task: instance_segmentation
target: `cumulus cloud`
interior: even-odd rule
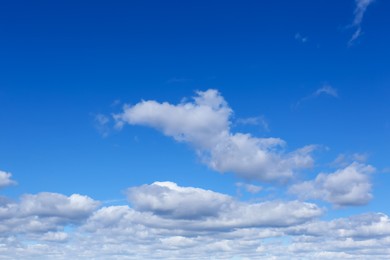
[[[386,255],[390,253],[389,247],[390,243],[390,219],[388,215],[381,213],[364,213],[366,214],[357,215],[345,218],[341,218],[328,221],[317,221],[300,225],[286,229],[286,233],[295,237],[295,244],[294,246],[295,252],[312,252],[310,246],[316,246],[316,251],[325,252],[330,256],[338,254],[342,254],[340,259],[345,259],[355,257],[358,259],[366,259],[373,257],[376,259],[386,259]]]
[[[40,233],[55,230],[60,227],[68,224],[77,223],[85,219],[99,206],[99,202],[95,201],[89,197],[76,194],[74,194],[68,197],[64,195],[56,193],[52,193],[42,192],[44,193],[32,194],[26,194],[21,197],[19,202],[8,201],[0,206],[0,233],[5,232],[9,234],[15,233],[36,232]]]
[[[230,128],[231,123],[230,118],[233,112],[224,99],[217,90],[211,89],[203,92],[198,90],[193,102],[180,103],[176,105],[165,102],[161,103],[154,101],[143,101],[132,106],[125,106],[122,113],[114,115],[117,127],[121,129],[125,124],[149,126],[156,129],[180,142],[188,143],[194,148],[202,160],[211,168],[219,172],[232,172],[243,178],[267,181],[279,181],[291,178],[296,170],[313,166],[313,160],[310,154],[315,146],[307,146],[292,152],[285,152],[286,143],[281,138],[259,138],[243,133],[233,133]]]
[[[216,215],[222,208],[227,207],[231,204],[232,198],[226,195],[225,195],[211,191],[190,187],[181,187],[172,182],[156,182],[150,185],[145,185],[138,187],[129,188],[127,192],[129,201],[131,202],[135,209],[143,211],[149,211],[154,212],[160,215],[167,215],[176,218],[199,218]]]
[[[9,173],[3,171],[0,171],[0,188],[1,188],[12,185],[16,184],[16,181],[12,180],[11,177],[12,179],[12,175],[13,174]]]
[[[151,216],[132,210],[126,206],[112,206],[99,209],[89,219],[86,223],[72,233],[67,234],[59,233],[51,233],[45,234],[44,239],[35,241],[26,246],[19,241],[20,237],[12,239],[0,239],[2,256],[11,258],[16,255],[23,259],[33,259],[38,256],[43,259],[183,259],[183,255],[187,259],[321,259],[388,259],[390,242],[390,224],[388,215],[380,213],[372,213],[354,216],[327,221],[312,221],[293,226],[283,227],[241,228],[231,230],[223,230],[216,232],[198,232],[190,230],[183,232],[180,225],[174,228],[161,228],[162,225],[149,225],[146,220]]]
[[[21,215],[34,215],[42,217],[57,217],[69,219],[73,220],[82,219],[89,215],[100,204],[96,201],[95,201],[87,196],[77,194],[73,194],[68,197],[64,195],[56,193],[43,192],[36,194],[31,194],[23,195],[19,204],[18,205],[18,210]]]
[[[320,199],[331,203],[337,206],[350,206],[367,204],[372,198],[371,189],[370,174],[376,170],[372,166],[354,162],[348,166],[330,174],[321,173],[312,181],[308,181],[294,185],[290,188],[290,192],[299,196],[305,199]]]
[[[129,200],[136,210],[143,212],[149,212],[156,216],[173,219],[191,220],[195,219],[199,220],[197,223],[184,221],[183,229],[196,227],[202,229],[210,229],[231,228],[259,226],[285,226],[292,225],[304,222],[321,215],[323,210],[313,204],[294,201],[287,202],[273,201],[258,203],[248,203],[238,201],[229,196],[211,191],[192,187],[181,187],[174,183],[170,182],[156,182],[150,185],[145,185],[128,189],[128,196]],[[173,224],[178,228],[178,223],[176,220]],[[156,221],[156,223],[161,223],[161,221]]]
[[[376,0],[355,0],[356,8],[355,6],[354,15],[354,19],[352,25],[356,29],[351,38],[349,41],[349,45],[350,45],[361,35],[362,31],[361,26],[363,19],[365,13],[369,5],[370,5]]]
[[[195,187],[182,187],[172,182],[156,182],[151,184],[132,187],[127,190],[127,195],[132,207],[125,205],[98,207],[99,203],[89,197],[78,195],[67,196],[55,193],[42,193],[22,196],[19,202],[10,202],[0,207],[0,253],[2,259],[92,259],[184,259],[230,259],[375,259],[387,259],[390,252],[390,219],[388,215],[380,213],[370,213],[327,221],[317,219],[324,211],[314,204],[295,201],[240,201],[228,195]],[[71,229],[66,229],[69,223],[73,224]]]

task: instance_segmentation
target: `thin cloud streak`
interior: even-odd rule
[[[330,85],[326,84],[309,95],[301,99],[296,103],[295,108],[298,108],[303,102],[320,97],[320,96],[324,96],[324,95],[333,97],[334,98],[339,98],[339,95],[337,89],[334,88]]]
[[[354,18],[353,22],[351,26],[355,28],[357,28],[356,29],[348,43],[349,46],[351,46],[355,40],[359,38],[361,36],[362,32],[361,26],[363,19],[365,13],[369,5],[370,5],[376,0],[357,0],[355,1],[356,5],[354,13]]]

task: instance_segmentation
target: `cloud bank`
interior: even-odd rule
[[[155,182],[128,188],[126,194],[130,204],[101,207],[101,203],[89,197],[75,194],[70,196],[47,192],[23,195],[18,202],[4,201],[0,203],[0,259],[194,259],[358,259],[387,259],[390,252],[390,217],[382,213],[369,213],[326,221],[320,220],[324,210],[312,203],[293,201],[241,201],[228,195],[195,187],[184,187],[172,182]]]

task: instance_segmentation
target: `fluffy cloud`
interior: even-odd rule
[[[25,245],[19,241],[20,237],[12,239],[0,239],[0,250],[4,259],[13,259],[16,255],[23,259],[84,259],[184,259],[241,259],[378,259],[388,259],[390,244],[390,225],[388,216],[380,213],[375,213],[360,215],[328,221],[317,221],[304,223],[298,226],[282,227],[243,228],[219,232],[198,232],[189,230],[183,233],[179,227],[164,228],[139,221],[149,217],[126,206],[112,206],[101,208],[92,215],[86,224],[71,233],[65,234],[60,232],[45,234],[44,238]]]
[[[151,185],[145,185],[138,187],[133,187],[128,189],[128,199],[137,210],[154,212],[160,215],[167,215],[176,218],[190,218],[194,219],[216,215],[222,209],[229,206],[232,201],[232,197],[211,191],[190,187],[180,187],[171,182],[156,182]]]
[[[0,207],[0,234],[5,233],[9,235],[11,233],[24,233],[28,232],[37,233],[52,231],[69,224],[78,223],[86,218],[99,206],[99,202],[95,201],[89,197],[76,194],[74,194],[68,197],[61,194],[43,192],[45,193],[23,195],[19,202],[5,201]]]
[[[197,153],[209,167],[219,172],[232,172],[244,178],[266,181],[282,181],[291,178],[296,170],[313,166],[313,160],[310,154],[315,146],[308,146],[289,153],[284,151],[285,142],[278,138],[258,138],[242,133],[232,133],[230,129],[232,110],[218,91],[212,89],[203,92],[199,91],[193,102],[182,103],[175,105],[167,103],[161,103],[154,101],[143,101],[133,106],[125,106],[123,112],[114,116],[119,128],[126,124],[135,125],[145,125],[156,129],[178,141],[188,143],[196,149]]]
[[[312,181],[308,181],[294,185],[290,188],[290,192],[296,194],[305,199],[321,199],[339,206],[364,205],[368,203],[372,198],[371,189],[371,184],[369,175],[376,170],[371,166],[355,162],[348,166],[330,174],[321,173]]]
[[[171,182],[156,182],[152,184],[128,189],[128,196],[135,209],[142,212],[145,211],[149,212],[154,216],[165,218],[164,221],[155,221],[155,223],[161,223],[168,224],[166,219],[175,219],[171,224],[177,228],[188,229],[186,228],[206,230],[229,229],[259,226],[287,226],[302,223],[319,216],[322,214],[322,210],[314,204],[292,201],[288,202],[274,201],[255,203],[240,202],[227,195],[192,187],[181,187]],[[178,224],[183,223],[182,228]],[[184,221],[179,222],[179,219]]]
[[[390,252],[389,248],[390,242],[390,217],[382,213],[367,213],[365,214],[332,220],[328,222],[322,221],[307,223],[300,226],[292,227],[285,230],[286,234],[294,236],[294,242],[289,246],[292,250],[292,253],[299,254],[313,254],[313,246],[322,259],[329,259],[333,256],[339,259],[348,259],[352,258],[359,259],[367,259],[371,258],[380,259],[387,259]]]
[[[33,194],[35,195],[29,194],[22,196],[20,203],[18,205],[18,211],[23,215],[35,215],[43,217],[57,217],[69,219],[74,220],[82,219],[88,216],[100,204],[87,196],[77,194],[73,194],[68,197],[64,195],[56,193],[41,192],[43,193]]]
[[[0,188],[1,188],[12,185],[16,184],[16,182],[15,181],[11,179],[12,175],[11,173],[3,172],[5,171],[0,171]]]
[[[370,213],[327,221],[322,221],[317,218],[323,211],[314,204],[295,201],[267,201],[263,202],[247,201],[240,201],[228,195],[193,187],[183,187],[171,182],[156,182],[151,184],[132,187],[127,190],[128,198],[133,207],[127,205],[109,206],[98,208],[99,203],[89,197],[78,195],[66,196],[54,193],[42,193],[22,196],[19,202],[8,202],[0,207],[0,259],[184,259],[279,259],[387,259],[390,252],[390,217],[381,213]],[[71,229],[63,229],[69,223],[73,224]]]

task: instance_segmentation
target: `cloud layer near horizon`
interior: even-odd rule
[[[300,259],[304,258],[317,259],[347,258],[364,259],[375,256],[375,259],[386,259],[389,253],[390,243],[390,217],[381,213],[370,213],[327,221],[318,220],[324,211],[315,204],[296,201],[270,201],[260,202],[242,201],[225,194],[193,187],[182,187],[172,182],[157,182],[131,187],[126,192],[130,205],[101,206],[100,202],[86,196],[75,194],[68,196],[56,193],[25,194],[16,202],[4,198],[0,204],[0,259],[12,259],[16,257],[24,259],[184,259],[207,259],[211,257],[217,259],[284,259]]]

